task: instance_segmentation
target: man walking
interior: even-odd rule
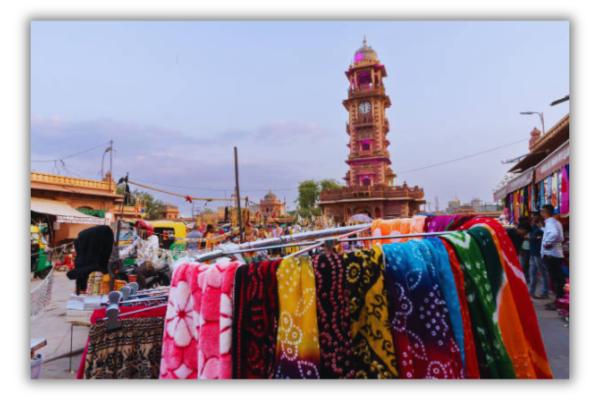
[[[530,281],[529,292],[531,296],[536,299],[549,299],[549,276],[548,271],[542,260],[541,253],[543,233],[543,223],[540,216],[538,219],[534,218],[535,223],[533,227],[533,231],[530,235],[530,257],[531,255],[530,264]],[[538,271],[542,279],[542,292],[541,296],[536,295],[536,289],[538,278]]]
[[[192,230],[186,237],[186,238],[191,239],[198,239],[202,238],[202,234],[200,231],[200,227],[196,224],[194,224]],[[187,250],[198,250],[198,242],[188,242],[187,245]]]
[[[554,206],[548,204],[543,206],[541,212],[545,225],[542,241],[542,246],[541,253],[544,264],[548,270],[550,276],[553,282],[556,299],[562,298],[564,295],[565,278],[562,269],[562,262],[564,257],[562,247],[562,243],[564,239],[562,226],[559,221],[554,218]],[[546,309],[551,310],[556,310],[556,304],[553,302],[546,305]]]

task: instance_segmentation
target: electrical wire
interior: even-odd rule
[[[107,145],[108,144],[110,143],[106,142],[91,148],[79,152],[71,155],[60,158],[58,158],[50,160],[31,160],[31,162],[53,162],[60,161],[77,156],[96,149]]]
[[[465,156],[458,158],[438,163],[427,166],[421,167],[414,169],[403,171],[397,172],[400,174],[414,172],[435,167],[448,164],[477,156],[483,154],[487,153],[506,147],[523,142],[530,139],[522,139],[520,140],[503,145],[493,148],[485,150]]]

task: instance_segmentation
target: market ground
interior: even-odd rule
[[[73,282],[68,280],[64,272],[55,272],[55,278],[51,303],[42,315],[31,321],[31,338],[46,338],[48,345],[37,352],[43,355],[45,360],[49,360],[60,355],[68,354],[70,350],[71,330],[71,325],[65,321],[66,313],[66,302],[74,288]],[[541,332],[554,376],[558,379],[569,379],[569,328],[565,321],[554,311],[546,311],[543,306],[547,301],[534,300]],[[72,364],[70,369],[68,356],[44,363],[42,373],[42,379],[74,379],[81,360],[81,353],[72,357]],[[77,326],[73,328],[73,350],[82,349],[86,344],[89,328]],[[31,283],[32,289],[40,280],[34,279]]]

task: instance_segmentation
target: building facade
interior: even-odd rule
[[[319,204],[324,214],[333,217],[338,221],[344,220],[357,213],[365,213],[374,218],[386,218],[409,217],[420,211],[425,202],[423,189],[416,186],[411,188],[405,183],[401,186],[393,186],[396,176],[391,167],[388,135],[390,127],[385,110],[391,106],[390,98],[386,93],[383,78],[387,77],[385,66],[380,63],[377,53],[367,44],[365,39],[362,47],[355,52],[353,62],[345,73],[349,82],[348,97],[342,102],[349,115],[345,130],[349,137],[349,154],[346,162],[350,168],[344,177],[346,187],[336,190],[325,190],[321,192]]]
[[[286,216],[286,202],[281,202],[274,193],[270,190],[260,201],[259,207],[260,213],[264,218],[273,218],[282,217]]]

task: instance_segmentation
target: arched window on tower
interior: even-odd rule
[[[363,181],[363,186],[369,186],[371,185],[371,181],[370,178],[366,177],[364,177],[362,183]]]
[[[369,73],[363,73],[358,76],[358,85],[360,90],[370,90],[372,89],[372,85],[371,74]]]

